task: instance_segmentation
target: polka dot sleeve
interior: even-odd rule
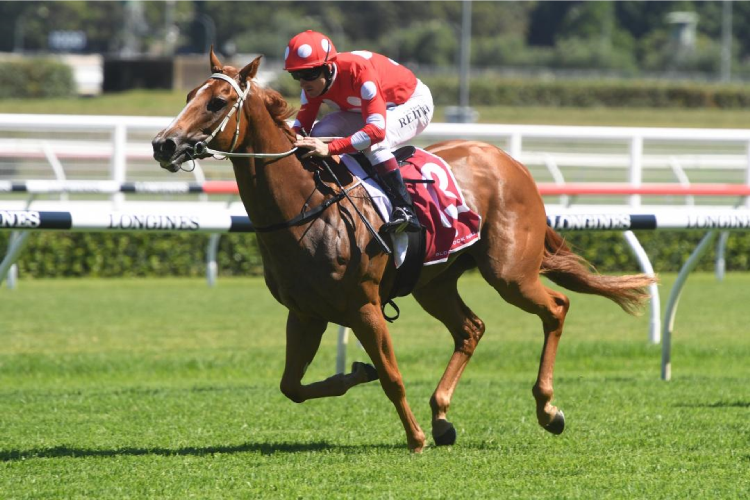
[[[329,150],[331,154],[353,153],[364,150],[384,140],[386,133],[386,105],[377,74],[366,63],[355,69],[351,75],[353,88],[358,95],[361,103],[361,111],[365,126],[350,136],[329,143]]]

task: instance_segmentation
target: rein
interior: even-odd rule
[[[337,203],[346,197],[348,192],[361,185],[361,180],[350,187],[343,189],[333,196],[314,208],[310,210],[302,212],[290,220],[266,226],[253,226],[255,232],[270,232],[291,227],[302,225],[318,217],[327,209],[332,205]]]

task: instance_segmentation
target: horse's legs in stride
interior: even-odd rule
[[[464,303],[458,293],[457,286],[458,275],[452,275],[450,269],[443,279],[431,282],[425,287],[414,292],[414,297],[426,311],[445,325],[454,339],[454,351],[439,383],[430,400],[432,415],[432,435],[437,445],[453,445],[457,437],[455,429],[446,417],[453,395],[461,376],[485,330],[485,325]]]
[[[358,323],[351,326],[352,330],[370,357],[377,370],[382,388],[395,407],[404,427],[406,433],[408,446],[414,452],[421,452],[425,442],[425,435],[416,420],[407,402],[405,388],[398,367],[390,336],[385,320],[377,304],[367,304],[361,309]]]
[[[286,363],[280,386],[282,393],[297,404],[309,399],[344,395],[352,387],[372,380],[361,363],[357,364],[357,369],[348,374],[337,374],[325,380],[306,385],[302,385],[302,379],[309,365],[317,353],[323,334],[327,326],[327,322],[316,318],[301,318],[290,312],[287,321]]]
[[[564,415],[551,402],[553,395],[553,373],[556,354],[563,327],[565,317],[569,308],[569,300],[565,295],[545,287],[539,279],[538,271],[524,274],[516,271],[511,278],[505,278],[495,273],[490,264],[480,263],[480,270],[485,279],[495,288],[506,301],[528,312],[538,315],[543,322],[544,342],[537,379],[532,391],[536,402],[538,423],[551,433],[560,434],[564,428]]]

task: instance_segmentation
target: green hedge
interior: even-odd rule
[[[55,61],[43,59],[33,59],[29,60],[0,62],[0,99],[17,98],[37,98],[70,97],[76,95],[76,87],[72,70],[68,65]]]
[[[31,277],[122,277],[205,276],[205,261],[209,236],[202,234],[92,233],[79,233],[47,231],[31,234],[18,262],[20,276]],[[241,275],[246,276],[262,274],[262,265],[254,234],[232,234],[221,236],[217,260],[221,275]],[[0,232],[0,254],[4,255],[7,248],[10,232]]]
[[[571,247],[588,260],[601,272],[630,272],[639,270],[638,264],[621,232],[587,233],[575,233],[562,233]],[[705,235],[706,231],[634,231],[644,248],[656,272],[678,272]],[[750,271],[750,233],[739,232],[730,234],[725,251],[726,269],[730,271]],[[711,272],[714,268],[715,246],[703,256],[696,269]]]
[[[18,263],[20,277],[45,277],[204,276],[208,235],[175,234],[38,232],[31,235]],[[638,270],[638,264],[620,232],[605,233],[564,233],[568,242],[601,272],[632,272]],[[677,272],[703,236],[704,232],[652,232],[645,231],[637,233],[657,272]],[[251,234],[222,235],[217,258],[220,276],[250,276],[262,274],[262,263],[259,255],[255,236]],[[726,250],[727,269],[731,271],[750,271],[750,233],[735,233],[730,236]],[[702,259],[698,269],[710,271],[713,267],[713,250]],[[0,255],[5,253],[10,233],[0,231]]]

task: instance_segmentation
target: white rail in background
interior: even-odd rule
[[[634,186],[640,185],[644,169],[658,168],[669,172],[676,157],[683,168],[741,170],[746,184],[750,184],[750,129],[692,129],[676,128],[556,126],[492,124],[460,124],[432,123],[418,139],[420,143],[459,138],[484,140],[497,143],[520,161],[544,167],[551,157],[558,167],[571,166],[587,168],[627,168],[628,174],[622,178]],[[47,147],[58,158],[70,157],[78,149],[82,158],[102,157],[111,159],[110,179],[121,181],[127,179],[128,161],[147,161],[150,154],[150,140],[128,141],[133,134],[154,134],[171,122],[172,118],[160,117],[52,115],[0,114],[0,157],[37,155],[44,158],[41,140],[47,141]],[[549,144],[541,145],[533,143],[540,140],[556,141],[566,147],[553,151],[548,150]],[[103,132],[110,141],[95,140],[88,142],[86,133]],[[592,142],[597,146],[603,142],[620,145],[603,153],[599,147],[590,147]],[[577,143],[580,147],[572,152],[568,149]],[[159,168],[154,163],[154,173]]]

